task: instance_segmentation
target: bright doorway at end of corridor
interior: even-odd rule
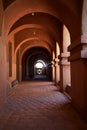
[[[30,81],[32,80],[39,81],[43,80],[41,81],[51,81],[52,77],[52,73],[51,62],[51,58],[50,54],[46,49],[39,47],[35,47],[33,48],[32,48],[25,52],[25,53],[22,60],[22,80],[24,81],[28,80],[27,81],[29,80]]]

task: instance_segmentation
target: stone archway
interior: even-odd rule
[[[26,52],[25,53],[22,59],[22,79],[25,80],[50,80],[52,79],[51,70],[52,72],[51,67],[51,59],[50,55],[47,50],[40,47],[35,47],[30,49]],[[35,64],[38,62],[41,62],[39,61],[44,61],[42,62],[47,65],[45,66],[46,68],[43,67],[43,71],[42,69],[39,68],[37,69],[38,68],[35,68]],[[42,75],[36,74],[35,70],[36,71],[37,70],[39,73],[39,69],[41,70],[42,71]],[[36,76],[37,75],[39,76]]]
[[[5,85],[6,79],[5,72],[8,73],[5,69],[5,65],[9,64],[8,63],[7,59],[5,57],[6,50],[5,45],[8,43],[8,39],[13,40],[12,44],[15,48],[17,43],[18,47],[21,42],[24,42],[22,41],[28,39],[28,37],[35,33],[34,32],[35,31],[39,30],[39,33],[42,39],[39,39],[39,41],[43,41],[45,39],[46,43],[51,43],[46,47],[50,48],[51,53],[52,52],[56,52],[55,46],[57,40],[59,43],[61,49],[62,47],[62,36],[63,32],[62,28],[64,23],[66,25],[70,32],[71,40],[71,44],[69,47],[70,55],[69,59],[71,63],[71,75],[72,95],[72,100],[73,104],[77,107],[79,111],[82,111],[82,113],[86,113],[82,115],[87,115],[87,94],[86,96],[87,86],[87,79],[86,81],[87,73],[87,65],[86,61],[87,57],[87,29],[86,22],[87,24],[87,15],[86,17],[87,11],[87,4],[86,0],[70,0],[67,2],[63,0],[59,0],[48,2],[50,1],[44,0],[44,2],[40,0],[39,1],[37,5],[37,1],[20,0],[10,4],[9,2],[6,9],[5,7],[3,11],[2,1],[0,1],[0,12],[1,10],[0,19],[0,28],[1,26],[0,35],[0,51],[2,52],[0,56],[0,67],[1,65],[0,73],[2,73],[2,75],[0,78],[2,85],[1,83],[1,88],[0,90],[2,94],[1,96],[3,100],[4,87],[2,89],[2,86],[7,86]],[[41,22],[41,23],[41,28],[35,28],[34,23],[33,24],[34,30],[33,33],[30,32],[29,28],[25,29],[21,28],[21,22],[18,22],[19,20],[20,19],[26,15],[31,15],[32,18],[32,16],[33,11],[37,15],[41,14],[39,15],[41,16],[36,19],[36,21],[39,21],[39,19],[43,18],[43,13],[44,13],[46,17],[45,18],[49,16],[49,20],[45,20],[45,24]],[[14,31],[15,29],[19,32],[14,32],[11,36],[11,31],[9,34],[9,32],[11,28],[15,23],[15,26]],[[8,74],[7,77],[8,82],[9,86],[11,83],[10,81],[14,80],[14,77],[9,78]],[[25,31],[30,33],[26,33],[31,35],[27,35],[27,37],[23,35]],[[15,69],[16,63],[13,62],[12,67],[13,65],[13,69]],[[54,62],[58,63],[57,56],[54,60]],[[37,7],[33,6],[36,2]],[[42,33],[44,29],[45,26],[45,33]],[[14,52],[13,50],[13,58],[15,57]],[[20,25],[20,29],[16,27],[19,27],[16,25]],[[19,8],[19,11],[18,11],[14,9]],[[27,44],[23,44],[24,46],[22,46],[23,48]],[[35,37],[33,37],[34,42],[35,41]],[[53,23],[51,23],[47,21],[51,21]],[[3,20],[3,15],[4,17],[4,23]],[[14,74],[15,76],[15,72],[13,70]],[[83,9],[82,8],[82,3],[83,5]],[[28,23],[24,23],[22,24],[26,24]],[[58,29],[57,26],[54,25],[58,25]],[[19,49],[20,50],[21,47],[20,46]],[[4,1],[3,4],[5,5]],[[82,14],[82,9],[83,11],[83,13]],[[53,21],[50,20],[54,19],[53,20]],[[39,24],[39,23],[40,22],[36,23]],[[42,27],[43,25],[43,30],[42,28]],[[30,6],[31,8],[28,7]],[[48,28],[49,25],[49,30]],[[48,35],[43,35],[46,34]]]

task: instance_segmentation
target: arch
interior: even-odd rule
[[[79,30],[79,28],[81,24],[79,24],[80,14],[79,14],[81,7],[82,0],[81,0],[78,5],[78,2],[76,1],[77,2],[73,1],[65,2],[63,0],[59,1],[56,0],[54,4],[54,1],[49,3],[49,1],[44,1],[38,0],[38,4],[39,3],[38,5],[36,1],[30,1],[24,0],[26,1],[21,0],[20,2],[20,0],[15,2],[5,10],[5,27],[6,29],[5,34],[8,35],[6,34],[10,31],[9,30],[16,21],[23,16],[30,13],[35,12],[41,12],[45,13],[44,12],[49,14],[55,17],[64,23],[67,27],[72,35],[70,35],[74,37],[78,35],[79,35],[80,28]],[[19,8],[19,12],[18,13],[15,9],[15,7],[18,7]],[[71,20],[72,21],[73,21],[73,25],[69,24]],[[75,30],[76,26],[77,28],[76,32],[73,31],[73,27]],[[35,8],[34,4],[35,5],[36,3],[37,7]],[[29,10],[29,6],[31,7]],[[12,15],[13,17],[13,18],[11,17]],[[62,10],[63,8],[63,12]],[[61,11],[61,15],[60,13]],[[72,20],[74,19],[74,21]],[[13,11],[10,11],[11,10]]]
[[[37,29],[35,28],[40,29],[47,31],[49,30],[49,34],[51,32],[52,35],[53,33],[55,38],[55,36],[59,37],[55,34],[59,32],[57,31],[60,30],[61,22],[60,20],[49,14],[41,12],[36,12],[34,16],[32,16],[31,12],[30,14],[26,14],[26,15],[20,18],[14,23],[10,29],[9,33],[7,34],[9,34],[15,31],[16,30],[18,30],[15,28],[19,28],[17,29],[21,28],[22,31],[22,25],[24,28],[24,26],[28,28],[33,28]],[[45,25],[45,29],[44,27]]]
[[[2,0],[3,4],[3,8],[4,10],[8,8],[12,3],[13,5],[13,2],[17,1],[15,0],[7,0],[9,1],[5,0]]]
[[[14,31],[11,31],[8,37],[14,36],[18,34],[18,32],[22,31],[26,29],[30,29],[31,31],[31,28],[33,32],[32,33],[39,31],[38,30],[38,29],[42,31],[47,33],[47,36],[48,34],[50,38],[51,36],[51,39],[57,40],[60,45],[61,41],[60,32],[59,34],[60,26],[59,28],[60,24],[62,26],[59,22],[59,25],[58,26],[54,25],[56,26],[51,25],[45,28],[43,28],[45,27],[39,24],[24,24],[19,26],[14,29],[12,30]],[[34,36],[38,34],[33,34]],[[14,25],[13,24],[13,26],[14,26]]]
[[[41,39],[41,40],[39,40],[36,38],[33,40],[32,38],[30,38],[23,41],[18,45],[18,47],[16,48],[16,50],[15,50],[15,55],[17,52],[18,49],[21,48],[23,44],[25,45],[25,43],[28,44],[28,46],[25,46],[25,47],[23,46],[23,48],[24,50],[22,50],[21,55],[23,55],[25,51],[26,51],[31,48],[33,47],[36,46],[36,47],[39,46],[40,47],[46,48],[50,52],[51,51],[51,48],[48,42]],[[41,42],[42,43],[43,42],[44,44],[40,44],[38,45],[39,42]],[[32,40],[33,44],[28,43],[31,42]],[[34,40],[36,40],[37,42],[35,42]],[[33,41],[34,41],[34,42]]]
[[[36,45],[32,44],[34,45],[29,46],[22,51],[21,53],[20,60],[20,65],[22,62],[22,58],[26,51],[27,51],[32,48],[36,47],[40,47],[46,49],[51,55],[51,51],[50,48],[46,46],[46,48],[43,43],[41,46]]]
[[[35,75],[36,76],[35,70],[36,71],[35,67],[35,63],[44,61],[44,63],[48,65],[51,61],[51,58],[49,53],[46,48],[38,47],[34,47],[26,51],[22,57],[22,62],[23,70],[22,68],[23,77],[23,81],[25,79],[26,81],[26,77],[28,79],[32,79],[33,81],[34,77],[36,79]],[[52,73],[48,73],[52,71],[51,70],[49,71],[50,68],[46,66],[45,67],[47,68],[43,68],[43,72],[41,76],[36,78],[40,79],[44,79],[44,77],[42,75],[46,76],[45,77],[45,81],[46,80],[50,78],[50,74]],[[29,70],[28,68],[29,66]],[[39,67],[38,69],[40,69]]]
[[[52,35],[47,32],[43,31],[45,30],[37,29],[36,29],[29,28],[25,29],[21,31],[16,33],[14,37],[15,46],[15,50],[17,46],[19,46],[20,42],[21,44],[22,42],[23,41],[30,38],[31,39],[33,40],[36,39],[40,40],[41,38],[43,40],[44,38],[44,41],[48,41],[47,42],[52,44],[53,42],[54,44],[55,40],[52,36]],[[37,34],[34,34],[35,33]]]

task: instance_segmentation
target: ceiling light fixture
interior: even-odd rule
[[[33,32],[34,36],[36,33],[37,32]]]
[[[32,12],[32,16],[36,15],[34,14],[36,13]]]

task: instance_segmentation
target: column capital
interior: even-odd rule
[[[55,62],[58,62],[59,61],[57,57],[55,58]]]
[[[51,64],[54,64],[54,61],[51,61]]]
[[[82,36],[81,34],[81,43],[87,43],[87,34],[83,34]]]
[[[70,51],[79,46],[80,45],[87,44],[87,34],[82,34],[84,35],[79,35],[76,39],[71,42],[72,43],[69,47],[68,45],[68,51]]]
[[[55,65],[54,59],[52,62],[51,60],[51,67],[54,67]]]
[[[56,56],[55,61],[55,67],[58,67],[58,64],[59,60]]]
[[[78,37],[73,41],[71,43],[68,47],[68,51],[70,51],[77,47],[81,42],[81,36]]]
[[[72,44],[68,47],[68,49],[70,52],[70,57],[67,59],[70,61],[74,61],[80,59],[87,59],[87,34],[83,35],[85,34],[81,35],[76,39],[73,41],[72,40]]]
[[[58,57],[60,59],[64,58],[68,58],[70,56],[70,52],[63,52],[65,53],[61,53]]]
[[[65,52],[67,53],[60,53],[62,54],[58,56],[59,60],[60,58],[59,65],[69,66],[70,64],[68,61],[68,57],[70,56],[70,52]]]
[[[73,61],[79,59],[87,59],[87,43],[79,43],[77,46],[71,49],[70,48],[71,55],[70,53],[69,61]]]

